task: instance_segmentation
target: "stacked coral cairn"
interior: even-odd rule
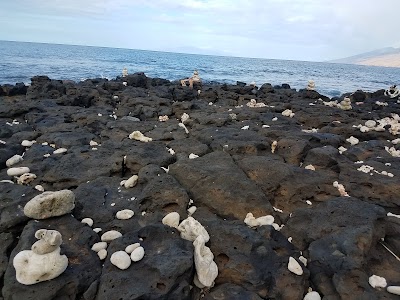
[[[70,299],[123,300],[156,299],[176,300],[259,299],[313,300],[322,299],[396,299],[400,293],[399,245],[400,241],[400,147],[400,96],[396,87],[371,93],[356,91],[332,99],[318,93],[318,85],[311,81],[298,91],[285,84],[278,86],[239,83],[235,85],[202,84],[201,92],[164,79],[146,77],[144,73],[129,74],[126,70],[115,80],[93,79],[77,83],[50,79],[44,76],[33,77],[31,85],[0,86],[0,299]]]

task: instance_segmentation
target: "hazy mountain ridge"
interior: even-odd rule
[[[328,61],[328,62],[333,63],[339,63],[354,64],[375,66],[394,67],[400,67],[400,48],[388,47],[368,52],[349,57],[345,58]]]

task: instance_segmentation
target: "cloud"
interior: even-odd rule
[[[251,0],[151,0],[12,0],[2,4],[1,19],[14,25],[12,34],[17,37],[22,35],[20,28],[37,28],[41,25],[59,28],[59,36],[46,35],[46,41],[57,38],[59,43],[62,35],[68,36],[68,40],[90,40],[92,44],[109,46],[147,48],[159,50],[170,48],[172,42],[176,48],[191,47],[213,49],[231,53],[240,56],[251,56],[277,58],[322,60],[337,58],[388,46],[400,46],[400,42],[396,31],[400,26],[400,19],[397,15],[400,8],[400,1],[396,0],[353,0]],[[11,35],[10,30],[0,29],[0,38]],[[30,36],[42,36],[32,30]],[[101,32],[112,33],[102,35]]]

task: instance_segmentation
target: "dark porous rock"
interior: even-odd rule
[[[292,137],[290,138],[285,138],[279,139],[277,144],[276,153],[284,158],[285,162],[298,166],[303,161],[305,156],[307,152],[311,147],[308,141],[304,139],[297,137]]]
[[[18,227],[24,224],[30,219],[24,215],[23,209],[25,205],[29,200],[38,195],[38,191],[28,186],[19,185],[15,184],[0,182],[1,197],[0,206],[0,232],[9,231],[19,230]]]
[[[311,281],[322,294],[329,297],[345,298],[354,297],[360,299],[374,299],[374,289],[367,284],[369,275],[364,273],[364,267],[372,250],[381,238],[385,236],[385,226],[383,220],[385,213],[384,209],[378,206],[366,203],[354,198],[336,198],[311,208],[295,210],[282,231],[285,235],[293,237],[293,244],[305,252],[309,261],[308,268],[311,273]]]
[[[238,285],[227,283],[215,286],[209,294],[205,295],[204,300],[218,300],[222,299],[239,300],[262,300],[262,298],[255,293],[247,290]]]
[[[335,179],[331,174],[321,171],[313,171],[290,165],[285,163],[275,156],[264,157],[260,156],[244,157],[238,160],[238,164],[252,181],[256,182],[258,186],[262,189],[266,197],[274,206],[287,212],[291,212],[297,208],[302,207],[307,207],[306,200],[313,202],[322,202],[327,200],[338,194],[337,190],[331,185]]]
[[[118,299],[124,300],[147,299],[191,299],[191,284],[193,280],[194,272],[193,246],[191,242],[181,239],[178,231],[169,227],[162,225],[153,225],[142,228],[138,231],[129,232],[122,237],[112,242],[108,249],[109,255],[117,251],[124,250],[128,245],[139,242],[145,251],[145,255],[143,259],[138,262],[133,262],[131,266],[125,270],[120,270],[116,266],[112,265],[108,257],[104,265],[98,289],[97,300],[114,299],[116,294]],[[143,241],[139,240],[140,237]]]
[[[129,75],[123,78],[124,81],[128,83],[126,84],[129,86],[136,87],[147,88],[147,85],[148,79],[144,73],[143,72],[139,72],[131,75]]]
[[[181,160],[170,166],[170,174],[177,178],[180,184],[189,191],[189,195],[197,205],[203,205],[209,208],[218,215],[243,220],[248,212],[252,212],[256,215],[262,216],[272,212],[272,207],[268,200],[259,187],[247,177],[243,171],[237,166],[229,155],[223,152],[217,151],[195,159],[186,162]]]
[[[2,292],[5,300],[18,299],[34,300],[39,299],[47,300],[56,299],[78,299],[101,274],[101,263],[95,252],[91,250],[91,246],[99,240],[98,236],[88,227],[78,221],[71,216],[63,216],[63,217],[37,221],[30,221],[25,227],[22,233],[18,244],[12,251],[9,264],[5,274],[4,285]],[[16,279],[13,264],[13,260],[16,254],[23,250],[30,250],[32,244],[36,241],[35,232],[41,228],[56,230],[61,233],[63,241],[61,245],[61,254],[65,254],[68,259],[68,267],[58,278],[32,285],[24,285],[19,283]]]
[[[328,169],[332,169],[338,172],[338,160],[340,155],[337,148],[330,146],[325,146],[312,149],[308,152],[304,160],[304,164],[305,166],[310,164],[318,168]]]
[[[86,218],[91,218],[94,222],[94,227],[102,228],[103,232],[113,229],[121,231],[123,233],[140,227],[137,219],[140,214],[140,208],[137,198],[140,194],[141,189],[140,185],[129,189],[120,186],[121,178],[98,177],[99,178],[79,186],[74,192],[76,199],[76,206],[73,213],[75,217],[79,220]],[[116,219],[116,213],[124,209],[130,209],[135,212],[135,216],[128,220],[120,220]]]
[[[144,187],[140,197],[138,198],[141,205],[141,209],[147,212],[165,212],[165,214],[174,211],[184,215],[186,212],[187,205],[189,201],[189,197],[185,190],[179,184],[175,178],[169,175],[164,173],[164,171],[160,169],[164,174],[159,174],[147,183]]]
[[[14,243],[14,239],[13,234],[6,232],[4,233],[0,233],[0,282],[3,282],[3,276],[7,268],[8,263],[9,259],[9,252],[11,249],[12,244]]]
[[[4,94],[4,95],[11,96],[9,97],[20,95],[24,95],[27,93],[28,87],[23,83],[18,83],[15,85],[4,85],[2,89]],[[0,94],[1,96],[1,92],[0,90]]]
[[[395,151],[399,151],[397,124],[400,107],[396,101],[384,96],[384,91],[348,93],[331,99],[314,91],[296,90],[287,85],[259,84],[260,88],[243,83],[225,84],[204,81],[192,88],[164,79],[147,77],[143,72],[113,79],[97,78],[80,81],[50,79],[46,76],[34,76],[29,87],[21,84],[0,86],[0,287],[3,291],[0,300],[39,299],[82,300],[117,299],[247,299],[251,300],[268,299],[302,300],[310,287],[325,300],[350,299],[396,299],[384,289],[373,289],[367,280],[374,274],[386,278],[388,285],[399,285],[400,271],[396,257],[400,248],[400,181],[400,165]],[[63,235],[62,251],[69,257],[69,268],[58,278],[31,286],[24,286],[16,282],[12,261],[16,252],[30,247],[35,240],[34,231],[39,227],[59,230]],[[162,220],[169,212],[178,212],[181,221],[191,215],[202,224],[211,237],[206,246],[210,248],[219,272],[213,287],[200,289],[194,283],[193,243],[181,238],[178,230],[162,225]],[[22,211],[26,203],[41,192],[70,189],[76,197],[72,214],[36,222],[26,217]],[[143,259],[123,271],[110,264],[111,254],[139,241],[146,251]],[[123,236],[109,243],[107,259],[102,262],[90,248],[105,231],[118,230]],[[28,167],[36,177],[31,182],[7,175],[6,161],[17,153],[24,158],[14,167]],[[274,216],[274,224],[250,228],[243,221],[249,212],[256,218],[269,215]],[[361,132],[360,128],[369,120],[383,120],[385,125],[382,131]],[[289,256],[299,262],[303,270],[301,277],[288,271]],[[353,109],[343,110],[327,102],[340,101],[350,96]],[[152,140],[144,142],[128,138],[136,130]],[[119,219],[117,213],[128,208],[135,213],[128,219]],[[136,186],[125,186],[124,181],[138,175]],[[80,221],[91,217],[94,230]],[[27,148],[21,145],[22,140],[37,141]],[[346,140],[355,136],[360,142],[353,146]],[[295,114],[290,118],[281,115],[288,108]],[[247,105],[253,99],[265,107]],[[67,148],[65,153],[53,153],[58,148]],[[189,114],[189,119],[182,122],[182,114]]]
[[[299,276],[292,273],[288,270],[288,262],[290,256],[298,258],[299,254],[293,245],[279,232],[274,230],[272,226],[262,226],[256,229],[252,229],[248,227],[242,221],[226,221],[219,219],[214,215],[204,209],[200,208],[195,212],[194,217],[202,223],[210,234],[210,249],[214,255],[214,259],[218,267],[218,276],[215,282],[217,286],[232,283],[241,287],[245,295],[252,295],[254,293],[262,298],[279,299],[301,299],[305,289],[308,276],[308,270],[303,266],[303,275]]]

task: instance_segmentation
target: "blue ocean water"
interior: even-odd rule
[[[310,78],[314,80],[320,93],[329,96],[336,96],[359,89],[366,91],[373,91],[388,87],[394,84],[400,84],[400,68],[389,68],[315,62],[230,57],[203,55],[112,48],[18,42],[0,41],[0,84],[14,84],[18,82],[30,83],[30,78],[36,75],[46,75],[53,79],[69,79],[77,81],[88,78],[105,77],[111,79],[121,74],[123,68],[126,67],[130,73],[143,72],[150,77],[158,77],[173,80],[189,77],[194,69],[198,70],[202,80],[223,83],[234,83],[241,81],[249,83],[255,81],[259,87],[264,83],[275,85],[286,83],[297,89],[304,88]]]

